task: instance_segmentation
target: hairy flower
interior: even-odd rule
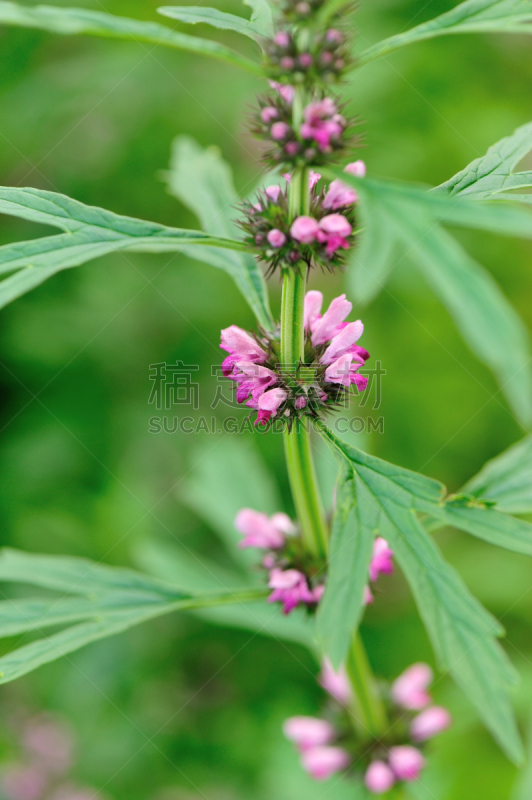
[[[314,747],[328,744],[336,739],[336,732],[333,726],[325,720],[319,718],[307,716],[296,716],[286,720],[283,725],[283,732],[286,738],[294,742],[299,750],[303,751]]]
[[[426,663],[416,663],[404,671],[396,680],[392,685],[391,696],[396,703],[403,708],[411,710],[420,710],[427,706],[431,702],[431,698],[427,690],[433,679],[433,674],[431,669]]]
[[[278,513],[270,517],[263,513],[246,508],[239,511],[235,520],[235,527],[245,538],[239,543],[242,548],[252,547],[264,549],[279,549],[285,545],[286,536],[295,534],[296,529],[288,516],[282,513]]]
[[[439,706],[431,706],[423,711],[413,719],[410,728],[410,734],[413,740],[417,742],[423,742],[433,737],[447,729],[452,724],[452,718],[448,710]]]
[[[396,781],[395,775],[390,767],[385,761],[379,760],[375,760],[370,765],[365,773],[364,782],[369,791],[375,794],[382,794],[387,792],[392,788]]]
[[[358,372],[369,357],[369,353],[357,343],[363,332],[362,321],[346,322],[345,317],[352,311],[352,304],[342,295],[334,299],[325,313],[321,315],[323,297],[320,292],[311,291],[305,296],[304,311],[305,339],[305,362],[298,364],[284,365],[279,362],[280,346],[277,333],[255,337],[234,325],[222,331],[222,347],[230,353],[223,363],[223,373],[237,385],[236,400],[257,411],[256,425],[266,425],[275,417],[290,425],[294,419],[304,416],[316,417],[323,411],[330,410],[345,402],[352,385],[360,392],[366,388],[368,379]],[[374,568],[382,572],[390,569],[387,551],[377,551]]]
[[[342,748],[338,747],[324,746],[317,746],[304,751],[301,756],[301,763],[306,772],[315,780],[326,780],[336,773],[346,769],[350,762],[350,757],[348,752]]]
[[[320,680],[321,685],[331,696],[335,698],[340,705],[344,706],[348,706],[352,699],[353,695],[351,686],[345,666],[341,665],[338,670],[334,669],[330,660],[326,657],[323,662]]]
[[[338,29],[330,28],[324,31],[314,32],[307,38],[302,50],[298,41],[290,32],[284,30],[277,32],[273,38],[265,42],[265,69],[268,76],[278,82],[313,87],[320,84],[328,84],[339,79],[347,66],[352,64],[349,37]]]
[[[391,768],[397,779],[407,781],[416,781],[425,764],[425,760],[422,754],[417,748],[407,745],[392,747],[389,752],[389,763]]]
[[[278,185],[268,186],[251,201],[246,201],[241,205],[242,217],[238,222],[247,235],[246,242],[269,267],[270,272],[277,268],[286,269],[296,267],[301,260],[311,266],[320,266],[329,269],[342,268],[344,263],[344,252],[354,244],[356,227],[354,203],[357,199],[356,193],[347,187],[333,192],[334,204],[330,198],[332,186],[341,182],[333,181],[328,190],[317,186],[321,178],[321,174],[311,171],[309,175],[310,203],[309,214],[297,216],[290,224],[287,190]],[[287,133],[286,122],[274,122],[272,129]],[[282,177],[289,183],[292,176],[285,172]]]

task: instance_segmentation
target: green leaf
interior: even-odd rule
[[[473,495],[481,500],[496,502],[498,510],[513,514],[532,514],[532,437],[528,436],[508,449],[500,455],[486,463],[479,473],[466,483],[462,491]]]
[[[368,48],[358,56],[359,63],[363,64],[394,51],[409,44],[443,35],[473,33],[516,33],[521,34],[532,33],[532,13],[530,0],[468,0],[449,11],[428,22],[419,25],[405,32],[386,39]]]
[[[202,232],[179,229],[115,214],[103,209],[82,204],[63,195],[37,189],[0,187],[0,213],[10,215],[60,228],[64,233],[23,242],[18,242],[0,247],[0,274],[13,273],[0,283],[0,308],[62,270],[83,264],[96,258],[117,251],[140,252],[182,252],[185,247],[193,245],[210,246],[221,252],[220,248],[242,248],[242,243]]]
[[[514,680],[514,674],[495,638],[503,633],[499,623],[484,610],[452,568],[444,561],[432,539],[419,522],[417,513],[422,512],[435,517],[452,514],[459,504],[456,499],[443,500],[444,487],[436,481],[390,464],[351,447],[340,440],[322,423],[317,423],[322,434],[331,447],[346,463],[342,478],[348,480],[347,487],[338,486],[340,492],[354,490],[353,500],[358,510],[358,523],[353,532],[356,537],[365,536],[372,539],[377,532],[389,542],[411,587],[424,622],[442,668],[448,670],[474,703],[485,723],[510,757],[517,762],[522,759],[522,749],[506,690]],[[458,514],[452,524],[465,529],[472,527],[471,519],[478,525],[491,529],[504,522],[505,516],[489,507],[476,508],[473,516],[466,521]],[[332,622],[336,629],[329,636],[336,639],[336,659],[344,656],[350,643],[340,624]],[[339,595],[341,587],[330,575],[323,602],[329,593]],[[511,528],[508,537],[510,549],[515,549],[515,531]],[[527,527],[531,535],[532,526],[513,520]],[[477,519],[482,513],[488,522]]]
[[[395,265],[394,257],[398,242],[393,233],[393,226],[385,211],[375,198],[368,196],[363,203],[359,204],[358,212],[360,227],[359,240],[356,247],[351,249],[348,256],[348,276],[349,286],[356,299],[361,303],[367,304],[377,296],[384,287],[392,273]]]
[[[441,225],[451,224],[532,238],[532,213],[523,208],[459,197],[450,197],[425,191],[418,187],[396,182],[354,177],[336,169],[327,169],[328,174],[354,187],[360,195],[360,205],[366,220],[370,214],[374,217],[363,233],[362,244],[364,261],[358,271],[370,295],[375,292],[389,271],[391,250],[387,250],[382,243],[383,235],[393,242],[399,242],[426,277],[453,317],[460,332],[475,355],[492,370],[519,421],[524,425],[532,425],[532,370],[528,334],[522,322],[491,276],[465,252],[461,246]],[[371,285],[369,272],[373,257],[377,266],[376,281]]]
[[[272,8],[268,0],[244,0],[244,4],[252,9],[250,20],[265,38],[272,38],[274,34],[274,20]]]
[[[170,169],[166,175],[168,190],[196,214],[204,230],[209,234],[234,239],[238,234],[238,229],[233,220],[235,208],[240,199],[234,187],[230,167],[221,157],[218,149],[214,147],[203,149],[191,138],[183,136],[175,139],[173,144]],[[261,326],[270,329],[273,325],[265,282],[254,256],[248,253],[193,247],[186,251],[191,258],[211,259],[208,263],[221,268],[230,274],[255,314]]]
[[[134,560],[144,569],[162,579],[174,582],[185,589],[191,591],[220,592],[230,586],[263,583],[258,572],[249,570],[241,576],[241,570],[230,571],[202,555],[198,555],[172,543],[150,538],[137,544],[133,552]],[[261,602],[192,609],[191,613],[214,624],[246,630],[268,636],[278,640],[297,642],[312,650],[315,649],[313,638],[314,627],[312,619],[301,609],[288,615],[283,615],[278,606],[267,605],[262,598]]]
[[[36,598],[7,600],[0,603],[0,638],[27,632],[41,634],[44,628],[87,620],[49,637],[39,639],[0,658],[0,683],[5,683],[27,673],[41,665],[69,653],[90,642],[122,631],[141,622],[173,611],[252,602],[265,597],[266,589],[257,588],[201,594],[189,594],[177,589],[171,584],[128,569],[110,567],[83,559],[31,554],[5,549],[0,552],[0,580],[27,584],[63,593],[51,599]]]
[[[371,498],[363,491],[358,493],[355,500],[355,474],[352,466],[342,459],[336,494],[336,508],[332,523],[327,568],[327,589],[318,607],[316,629],[319,644],[332,660],[333,664],[338,665],[344,660],[353,631],[357,628],[363,609],[364,590],[368,583],[368,572],[373,548],[374,530],[372,526],[366,526],[365,521],[371,517]]]
[[[157,9],[158,13],[164,16],[189,24],[204,23],[220,29],[231,30],[246,36],[258,42],[263,36],[261,29],[243,17],[220,11],[215,8],[208,8],[200,6],[189,7],[185,6],[179,6],[175,7],[161,7]]]
[[[170,47],[212,57],[261,75],[262,71],[258,64],[217,42],[203,39],[178,32],[158,23],[113,16],[103,12],[72,8],[63,8],[43,5],[35,6],[24,6],[10,2],[0,2],[0,24],[40,29],[64,35],[83,34],[128,40]]]
[[[490,147],[485,155],[475,160],[465,168],[447,181],[434,189],[433,192],[462,197],[470,195],[484,199],[496,196],[521,202],[526,195],[516,194],[498,194],[514,189],[518,189],[532,186],[532,171],[514,172],[515,167],[532,149],[532,123],[528,123],[519,128],[510,136],[503,139]]]

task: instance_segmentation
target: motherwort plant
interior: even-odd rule
[[[245,331],[228,320],[221,336],[223,374],[235,385],[237,401],[251,410],[257,429],[267,434],[272,424],[282,427],[286,462],[297,520],[281,511],[267,517],[262,508],[240,510],[235,521],[242,547],[256,549],[260,578],[255,587],[224,593],[186,593],[146,575],[78,560],[5,551],[0,559],[0,577],[66,592],[65,598],[41,602],[13,600],[16,611],[0,619],[2,635],[50,625],[68,627],[0,658],[1,679],[6,682],[84,644],[171,610],[269,601],[272,614],[306,610],[310,644],[319,655],[325,703],[323,717],[296,716],[285,721],[284,732],[300,752],[302,767],[318,781],[341,771],[376,795],[402,791],[403,785],[419,779],[430,755],[427,742],[451,725],[450,713],[431,700],[432,668],[416,662],[390,684],[375,681],[358,628],[365,606],[373,601],[372,586],[399,566],[411,588],[441,669],[451,674],[510,758],[519,763],[523,750],[507,692],[515,674],[497,639],[503,632],[499,623],[479,604],[436,546],[433,533],[448,525],[515,552],[532,555],[532,525],[511,514],[532,511],[530,496],[497,506],[503,483],[522,474],[523,447],[511,451],[453,496],[437,481],[389,463],[344,443],[328,428],[327,417],[366,389],[364,325],[353,313],[353,299],[368,301],[383,286],[394,265],[394,248],[405,245],[451,312],[468,346],[493,370],[517,419],[526,427],[532,423],[530,351],[524,328],[494,282],[442,226],[452,224],[532,239],[531,195],[511,191],[532,186],[531,172],[515,172],[517,163],[532,147],[532,124],[525,125],[441,186],[430,190],[369,176],[357,150],[359,122],[342,96],[342,80],[358,66],[415,41],[446,34],[497,31],[532,33],[531,0],[469,0],[446,14],[355,54],[351,9],[343,0],[245,0],[252,8],[251,20],[203,7],[166,7],[160,13],[185,23],[202,22],[241,33],[256,42],[262,55],[255,61],[212,40],[204,40],[158,24],[113,17],[105,13],[0,2],[0,22],[55,31],[134,39],[201,53],[247,70],[263,79],[250,127],[263,144],[264,162],[272,173],[254,196],[238,203],[218,162],[211,162],[217,223],[204,213],[204,231],[178,229],[125,217],[38,189],[0,188],[0,212],[59,227],[63,233],[0,247],[0,303],[4,305],[58,272],[113,251],[181,252],[224,270],[233,278],[258,319],[255,330]],[[332,520],[325,515],[312,456],[311,436],[321,436],[339,461]],[[338,296],[326,307],[321,292],[307,289],[310,271],[354,271],[356,297]],[[200,165],[211,158],[186,141],[174,179],[174,192],[188,199],[179,177],[187,170],[200,182]],[[264,275],[283,281],[279,319],[272,317]]]

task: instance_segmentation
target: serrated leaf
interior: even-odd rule
[[[166,176],[169,192],[182,201],[198,218],[205,231],[213,235],[234,239],[239,233],[233,220],[236,206],[240,199],[234,187],[230,168],[215,147],[204,149],[188,136],[176,137],[173,144],[170,168]],[[260,325],[268,329],[273,325],[265,282],[254,256],[245,252],[233,252],[207,248],[191,248],[185,252],[192,258],[211,259],[208,263],[221,268],[229,273],[254,312]]]
[[[199,6],[165,6],[157,9],[158,13],[164,16],[189,24],[195,24],[202,23],[207,24],[219,29],[230,30],[248,37],[257,42],[261,39],[263,35],[260,28],[256,27],[252,22],[242,17],[228,13],[217,10],[219,9]]]
[[[64,233],[23,242],[18,242],[0,247],[0,274],[13,273],[0,283],[0,308],[30,290],[61,270],[81,265],[98,257],[115,252],[182,252],[185,248],[200,245],[203,250],[212,247],[220,254],[223,248],[242,248],[242,243],[203,232],[174,228],[121,215],[96,207],[86,205],[60,194],[29,188],[0,187],[0,213],[60,228]],[[233,262],[228,258],[225,269],[230,272]]]
[[[471,699],[485,723],[513,761],[522,761],[522,748],[506,689],[515,681],[514,673],[495,637],[502,634],[501,626],[475,599],[455,571],[445,562],[436,546],[417,518],[417,511],[437,510],[442,507],[441,485],[431,479],[413,473],[361,452],[339,440],[323,423],[318,423],[322,434],[333,450],[342,458],[354,476],[355,504],[361,495],[363,502],[358,504],[359,530],[372,538],[377,532],[389,542],[409,583],[442,668],[450,671],[456,681]],[[350,643],[337,623],[330,636],[335,642],[337,659],[344,656]],[[332,575],[328,579],[323,604],[329,594],[339,593],[339,587],[331,579]],[[499,513],[486,508],[485,514]],[[354,484],[349,477],[350,488]]]
[[[368,573],[373,549],[374,529],[364,523],[371,515],[371,500],[365,492],[355,493],[355,474],[351,466],[343,459],[337,484],[336,507],[332,523],[327,566],[327,590],[318,607],[316,623],[316,634],[322,650],[328,654],[333,664],[338,665],[343,661],[353,632],[357,628],[362,614],[364,593],[369,577]]]
[[[488,198],[498,194],[498,198],[504,198],[522,202],[526,195],[518,194],[499,194],[514,189],[518,189],[532,186],[532,171],[514,172],[515,167],[532,149],[532,122],[518,128],[511,136],[503,139],[490,147],[485,155],[475,160],[461,171],[447,181],[435,188],[432,192],[445,194],[452,196],[464,196],[473,195],[478,198]]]
[[[252,9],[250,20],[265,38],[272,38],[274,34],[274,20],[272,8],[268,0],[244,0],[244,4]]]
[[[173,611],[252,602],[264,597],[266,593],[265,589],[247,588],[231,591],[197,594],[184,593],[171,584],[129,569],[111,567],[83,559],[32,554],[6,549],[0,551],[0,580],[27,584],[62,593],[51,599],[34,598],[8,600],[0,603],[0,638],[26,632],[41,634],[45,628],[86,620],[82,623],[19,648],[0,658],[0,683],[8,682],[97,639],[112,635],[144,621]]]
[[[388,38],[366,49],[358,57],[360,63],[365,63],[394,51],[404,46],[424,40],[444,35],[472,33],[507,33],[528,34],[532,33],[532,0],[467,0],[449,11],[425,23],[419,25],[405,32]]]
[[[365,205],[374,218],[366,233],[365,253],[377,253],[382,246],[380,239],[385,230],[387,237],[401,242],[407,254],[422,271],[453,317],[466,342],[477,357],[491,368],[518,420],[524,425],[532,425],[532,369],[528,334],[522,322],[491,276],[465,252],[461,246],[442,226],[451,224],[532,238],[532,215],[528,210],[503,204],[458,197],[450,197],[425,191],[418,187],[396,182],[354,177],[339,170],[328,168],[327,173],[354,187],[360,195],[361,209]],[[380,283],[377,275],[375,287]]]
[[[40,29],[63,35],[84,34],[109,38],[114,38],[165,46],[212,57],[260,75],[262,71],[259,65],[220,43],[188,35],[174,30],[158,23],[113,16],[103,12],[84,9],[54,7],[45,5],[25,6],[16,3],[1,1],[0,6],[0,24]]]
[[[462,491],[473,495],[481,500],[496,502],[498,510],[513,514],[532,514],[532,437],[528,436],[485,464],[479,473],[466,483]]]

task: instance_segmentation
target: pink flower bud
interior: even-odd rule
[[[366,167],[365,162],[361,160],[358,160],[349,164],[344,168],[344,172],[352,175],[356,177],[365,177],[366,173]]]
[[[279,114],[276,108],[272,106],[268,106],[263,108],[260,115],[263,122],[267,124],[278,118]]]
[[[274,81],[269,81],[271,87],[276,90],[284,101],[285,102],[290,105],[293,101],[295,96],[295,88],[290,85],[284,84]]]
[[[283,122],[277,122],[272,125],[270,132],[271,136],[274,140],[279,141],[287,138],[290,133],[291,129],[287,123]]]
[[[317,746],[325,745],[333,741],[336,735],[335,730],[332,725],[325,720],[308,716],[296,716],[286,720],[283,726],[284,736],[294,742],[300,750],[305,750]]]
[[[315,780],[326,780],[334,774],[344,769],[348,766],[350,759],[349,755],[343,748],[322,746],[324,747],[314,747],[303,752],[302,757],[302,765],[306,772]]]
[[[337,43],[341,43],[343,40],[343,35],[339,30],[330,28],[326,31],[325,38],[325,42]]]
[[[264,549],[278,549],[284,546],[285,542],[284,530],[280,525],[276,515],[270,519],[266,514],[251,509],[245,508],[239,511],[234,522],[235,528],[245,537],[240,543],[240,547],[254,547]]]
[[[306,330],[311,329],[318,318],[319,318],[323,301],[323,296],[321,292],[316,290],[312,290],[306,293],[304,301],[304,326]]]
[[[309,244],[315,241],[320,226],[314,218],[307,216],[300,216],[293,221],[290,231],[292,238],[304,244]]]
[[[350,235],[352,231],[352,227],[348,220],[342,214],[329,214],[321,219],[319,225],[321,230],[329,235],[336,234],[342,237],[346,237]]]
[[[369,587],[365,585],[364,589],[363,598],[363,604],[367,606],[367,605],[371,605],[374,601],[374,597]]]
[[[306,397],[302,396],[298,396],[295,402],[295,405],[296,409],[300,410],[306,407],[307,403]]]
[[[384,761],[376,760],[371,763],[365,774],[364,782],[369,791],[375,794],[382,794],[390,790],[395,783],[395,777],[391,769]]]
[[[280,66],[285,70],[289,71],[294,69],[295,63],[294,59],[288,56],[286,56],[280,59]]]
[[[273,229],[267,234],[267,239],[270,245],[275,248],[280,248],[285,244],[286,240],[286,235],[281,231],[277,229]]]
[[[392,698],[398,705],[410,710],[420,710],[429,704],[431,700],[427,690],[433,679],[433,674],[431,669],[426,663],[418,663],[411,666],[400,675],[392,685],[391,692]]]
[[[305,2],[305,0],[302,0],[302,2],[297,3],[296,8],[297,13],[301,15],[306,15],[311,12],[311,7],[308,2]]]
[[[304,53],[300,55],[299,60],[300,65],[304,68],[307,69],[311,66],[313,61],[312,56],[308,53]]]
[[[296,141],[291,141],[286,144],[284,148],[285,152],[288,156],[292,157],[298,154],[299,150],[299,145]]]
[[[422,754],[417,748],[407,745],[392,747],[389,752],[389,763],[391,768],[397,779],[407,781],[416,781],[425,764],[425,760]]]
[[[423,711],[412,720],[410,731],[413,740],[417,742],[425,741],[442,732],[451,726],[452,719],[448,710],[439,706],[432,706]]]
[[[344,294],[332,300],[328,309],[322,317],[318,320],[312,328],[312,345],[318,346],[330,340],[335,334],[339,326],[352,310],[352,303],[346,299],[346,295]]]
[[[322,687],[343,706],[347,706],[351,702],[352,696],[352,691],[350,682],[344,665],[341,665],[338,670],[334,669],[330,660],[325,657],[323,664],[320,680]]]
[[[290,36],[286,31],[281,31],[276,33],[274,37],[274,41],[277,46],[283,48],[287,48],[290,44]]]
[[[386,540],[381,537],[376,537],[374,542],[372,559],[370,565],[370,580],[375,582],[380,574],[391,574],[394,570],[393,558],[394,552],[390,549]]]
[[[277,203],[279,196],[281,192],[281,187],[278,185],[272,185],[274,186],[269,186],[265,188],[265,193],[268,197],[270,199],[275,203]]]

